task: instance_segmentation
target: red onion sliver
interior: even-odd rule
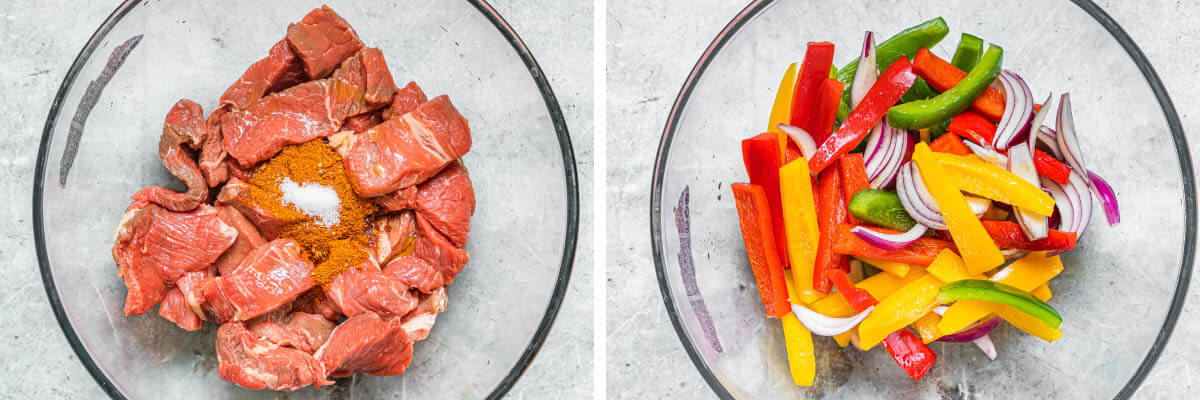
[[[981,349],[990,360],[994,360],[998,357],[997,351],[995,345],[993,341],[990,337],[991,336],[986,334],[972,341],[977,347]]]
[[[1045,126],[1041,126],[1039,132],[1039,144],[1044,145],[1048,152],[1057,159],[1061,160],[1063,157],[1057,142],[1057,132],[1053,129]]]
[[[816,145],[814,140],[810,134],[801,128],[792,125],[784,124],[780,124],[776,126],[791,138],[797,145],[799,147],[803,157],[807,160],[816,152]]]
[[[1082,159],[1073,121],[1069,93],[1065,93],[1061,95],[1056,124],[1057,130],[1057,141],[1064,158],[1074,171],[1081,173],[1088,171],[1085,167]]]
[[[1115,193],[1109,184],[1097,174],[1091,171],[1087,173],[1092,184],[1091,186],[1096,196],[1098,197],[1105,212],[1107,222],[1110,226],[1114,226],[1120,223],[1120,214],[1118,204]]]
[[[845,318],[834,318],[823,315],[800,305],[792,304],[792,312],[803,325],[814,334],[825,336],[832,336],[844,333],[855,327],[873,311],[874,306],[869,307],[854,316]]]
[[[1011,172],[1027,182],[1040,187],[1038,173],[1034,163],[1031,145],[1027,143],[1022,143],[1009,148],[1009,162],[1006,168]],[[1046,217],[1032,213],[1018,207],[1014,207],[1017,221],[1022,231],[1029,240],[1038,240],[1048,236],[1049,230]],[[1030,140],[1037,140],[1034,136]]]
[[[922,224],[917,224],[905,233],[892,234],[881,233],[862,226],[857,226],[852,228],[851,232],[868,243],[875,247],[887,250],[894,250],[906,247],[924,235],[928,228]]]
[[[979,145],[971,141],[963,141],[964,144],[976,155],[985,161],[1005,169],[1009,163],[1008,156],[1007,156],[989,148]]]
[[[872,32],[867,31],[865,35],[863,48],[851,87],[850,98],[850,109],[856,108],[858,104],[866,95],[877,79],[878,72],[876,58],[875,43]]]
[[[938,341],[959,343],[971,341],[988,334],[999,326],[1001,321],[997,316],[982,322],[978,322],[967,327],[958,332],[942,336]]]
[[[1032,94],[1027,84],[1017,75],[1004,69],[997,79],[1004,89],[1006,98],[1005,110],[998,125],[993,141],[993,147],[999,150],[1006,150],[1011,144],[1020,140],[1023,135],[1027,133],[1027,127],[1033,114],[1033,105]]]
[[[927,208],[916,194],[916,189],[913,183],[914,177],[912,171],[912,163],[910,162],[903,165],[900,169],[897,184],[897,192],[901,202],[907,213],[919,223],[935,230],[942,230],[946,229],[945,221],[941,218],[941,214]]]

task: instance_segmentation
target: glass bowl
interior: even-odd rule
[[[656,160],[651,197],[652,244],[660,286],[670,318],[690,358],[718,396],[725,398],[1129,398],[1150,370],[1172,331],[1184,299],[1193,260],[1196,216],[1192,167],[1180,122],[1161,82],[1140,50],[1112,19],[1090,1],[1051,1],[971,2],[897,0],[893,1],[755,1],[734,18],[707,48],[683,86],[668,117]],[[1097,215],[1076,250],[1064,255],[1065,272],[1050,284],[1055,294],[1050,302],[1064,317],[1064,338],[1050,344],[1005,325],[993,334],[1000,357],[991,362],[972,344],[932,344],[940,358],[921,382],[913,382],[881,348],[867,352],[840,348],[829,338],[815,338],[817,375],[812,388],[794,387],[789,374],[779,319],[766,319],[747,261],[729,183],[747,180],[737,142],[764,130],[781,74],[787,65],[802,58],[808,41],[832,41],[837,47],[835,62],[839,67],[857,56],[865,30],[874,30],[881,39],[941,14],[952,30],[933,51],[948,57],[964,31],[1006,48],[1004,67],[1023,74],[1039,99],[1049,93],[1071,92],[1084,157],[1117,191],[1123,210],[1123,223],[1111,228]]]
[[[128,1],[120,5],[89,40],[69,70],[52,105],[41,142],[34,185],[34,228],[41,271],[56,317],[79,358],[105,391],[114,398],[274,398],[280,393],[245,390],[220,380],[214,350],[215,326],[210,324],[198,332],[185,332],[151,312],[141,316],[123,316],[125,289],[110,255],[113,231],[132,193],[147,185],[182,186],[164,170],[155,150],[165,114],[176,100],[190,97],[210,111],[225,88],[284,35],[287,26],[322,4],[317,1],[260,2],[248,0],[215,4],[202,1],[166,2]],[[414,79],[432,96],[447,93],[472,125],[474,148],[463,160],[471,171],[478,204],[467,249],[472,259],[450,289],[449,304],[427,340],[415,344],[413,365],[402,376],[347,378],[322,389],[307,388],[286,395],[292,399],[398,396],[417,398],[495,398],[507,392],[530,363],[548,333],[565,292],[573,262],[579,212],[575,165],[568,133],[558,103],[532,55],[507,23],[484,1],[423,2],[414,0],[377,3],[338,1],[330,5],[354,27],[367,45],[381,48],[399,85]],[[72,125],[84,128],[65,185],[60,184],[60,167]],[[120,69],[104,68],[110,61]]]

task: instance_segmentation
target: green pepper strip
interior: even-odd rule
[[[896,128],[913,130],[931,127],[949,119],[967,109],[971,104],[997,77],[1001,69],[1003,58],[1003,48],[991,44],[980,61],[965,78],[952,88],[930,99],[900,104],[891,108],[888,113],[889,124]]]
[[[965,300],[975,300],[1003,304],[1011,306],[1044,322],[1053,328],[1057,328],[1061,325],[1062,319],[1061,315],[1051,307],[1028,292],[1021,290],[1009,285],[989,280],[969,279],[952,282],[942,286],[939,290],[937,301],[942,304]]]
[[[882,227],[900,231],[907,231],[917,224],[905,210],[896,193],[884,190],[866,189],[857,192],[852,198],[849,205],[849,211],[857,219]]]
[[[960,42],[952,59],[951,64],[964,71],[971,71],[978,62],[983,51],[983,43],[982,39],[967,33],[963,33],[961,37]]]
[[[914,57],[918,49],[922,47],[931,48],[942,40],[949,32],[948,26],[943,18],[938,17],[907,29],[878,44],[876,48],[877,65],[881,71],[890,65],[901,56]],[[936,92],[924,82],[918,78],[902,99],[904,101],[910,98],[919,99],[930,97]],[[855,75],[858,63],[858,58],[837,71],[836,78],[849,88]],[[845,90],[842,102],[848,104],[850,90]],[[839,121],[843,120],[846,116],[839,113]]]

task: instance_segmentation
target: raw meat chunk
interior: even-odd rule
[[[352,131],[356,134],[361,133],[383,122],[380,112],[379,110],[374,111],[349,117],[345,121],[342,127],[343,131]]]
[[[446,310],[446,287],[440,287],[427,294],[420,295],[420,299],[416,308],[402,318],[402,324],[403,328],[410,339],[415,342],[422,340],[428,337],[430,331],[436,320],[436,315]]]
[[[420,184],[416,186],[412,186],[389,193],[373,198],[374,202],[386,211],[397,211],[414,209],[417,195]]]
[[[202,307],[204,300],[204,289],[207,285],[211,285],[215,279],[213,268],[200,271],[186,273],[176,282],[177,288],[182,294],[187,305],[200,319],[207,319]]]
[[[422,216],[417,214],[417,222],[419,235],[416,241],[413,254],[397,258],[389,263],[384,269],[385,273],[391,275],[402,282],[425,293],[430,293],[437,288],[452,283],[455,277],[470,259],[467,252],[454,246],[442,235],[435,230]]]
[[[235,311],[232,319],[244,321],[266,313],[292,301],[300,294],[316,284],[310,275],[313,266],[300,252],[300,245],[290,239],[278,239],[250,252],[231,274],[218,276],[215,282],[215,287],[233,307]]]
[[[392,95],[396,90],[381,54],[378,49],[369,48],[363,50],[342,62],[341,67],[328,79],[329,85],[329,96],[330,118],[336,121],[343,121],[349,117],[361,114],[387,106]],[[365,60],[367,54],[377,54],[376,60],[372,66],[375,70],[368,72]]]
[[[364,68],[366,84],[366,91],[364,95],[366,102],[375,104],[382,103],[387,103],[392,100],[397,90],[392,75],[391,75],[382,52],[377,48],[364,48],[361,52],[362,61]]]
[[[222,118],[228,111],[226,106],[221,106],[214,110],[209,116],[206,123],[209,128],[208,135],[203,142],[198,165],[210,188],[215,187],[226,181],[229,177],[228,158],[222,144],[220,122]]]
[[[198,315],[194,313],[188,304],[180,288],[176,287],[168,291],[159,306],[159,314],[162,318],[175,323],[181,328],[188,331],[196,331],[202,327],[203,322]]]
[[[373,313],[362,313],[348,319],[336,328],[329,340],[316,354],[316,358],[323,364],[329,376],[336,378],[352,375],[356,373],[367,373],[377,376],[401,375],[412,360],[412,342],[406,335],[400,318],[385,319]]]
[[[391,119],[415,110],[418,106],[428,101],[426,95],[416,83],[410,81],[405,87],[398,90],[393,96],[391,105],[383,110],[383,119]]]
[[[270,48],[268,56],[250,65],[237,81],[228,88],[220,98],[220,104],[230,106],[235,110],[245,109],[267,94],[278,91],[305,81],[307,77],[303,64],[293,52],[287,40],[283,39]]]
[[[455,246],[461,248],[465,246],[470,231],[470,220],[475,208],[475,199],[472,184],[466,169],[460,162],[455,161],[429,180],[417,185],[417,193],[415,197],[415,211],[430,223],[435,229],[446,237]]]
[[[413,111],[378,125],[356,138],[344,157],[345,165],[356,191],[363,197],[374,197],[415,185],[433,176],[449,163],[469,151],[471,142],[468,124],[446,96],[440,96],[423,104]]]
[[[238,236],[234,243],[215,261],[215,267],[219,274],[223,275],[228,274],[235,268],[250,251],[267,243],[267,240],[262,237],[255,226],[239,212],[231,206],[216,206],[218,217],[225,223],[231,226],[238,232]]]
[[[390,214],[376,220],[374,224],[376,236],[374,240],[375,248],[375,257],[380,260],[380,264],[385,264],[397,257],[411,253],[415,239],[416,227],[414,214],[410,211]]]
[[[315,353],[329,338],[335,326],[333,322],[319,315],[301,312],[293,312],[284,314],[282,318],[276,318],[273,312],[248,321],[245,326],[253,333],[277,345],[290,347],[311,354]]]
[[[253,390],[265,389],[283,391],[291,391],[313,384],[318,386],[334,384],[326,378],[325,367],[310,354],[303,351],[278,345],[260,337],[247,329],[243,322],[235,321],[222,324],[217,332],[216,349],[218,360],[218,370],[222,379]]]
[[[140,190],[132,196],[134,200],[155,203],[172,211],[183,212],[190,211],[206,201],[208,196],[207,182],[196,163],[196,151],[200,150],[209,132],[201,106],[190,100],[184,99],[177,102],[168,113],[163,126],[163,131],[159,141],[158,152],[163,164],[170,173],[184,182],[188,190],[183,193],[161,187],[147,187]]]
[[[418,299],[416,295],[410,292],[408,285],[382,272],[373,258],[369,258],[362,265],[348,269],[337,275],[334,280],[324,287],[326,299],[332,302],[345,315],[349,317],[368,312],[377,313],[383,316],[403,316],[416,307]]]
[[[253,192],[263,190],[234,177],[228,181],[217,196],[216,204],[220,206],[231,206],[256,227],[263,238],[267,240],[272,240],[278,238],[283,225],[291,223],[300,222],[301,215],[295,215],[289,220],[273,213],[268,209],[248,200]]]
[[[332,119],[327,101],[330,82],[325,80],[318,80],[304,83],[267,96],[243,111],[229,112],[222,117],[221,126],[222,144],[225,151],[243,167],[247,168],[276,154],[286,145],[302,143],[330,135],[336,131],[342,121]]]
[[[333,72],[343,60],[360,50],[363,46],[356,33],[345,20],[326,5],[309,12],[299,23],[293,24],[287,30],[286,39],[302,62],[310,79],[321,79]]]

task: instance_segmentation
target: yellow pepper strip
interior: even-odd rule
[[[813,287],[813,271],[815,265],[819,231],[809,169],[807,161],[801,157],[779,168],[780,186],[784,224],[787,240],[788,253],[796,295],[800,302],[807,304],[821,296]]]
[[[949,249],[944,249],[927,268],[927,272],[945,283],[966,279],[987,279],[984,275],[970,273],[962,258]]]
[[[921,338],[923,342],[927,344],[932,342],[943,336],[937,326],[941,319],[941,317],[935,313],[931,312],[923,316],[912,324],[913,327]]]
[[[1031,291],[1033,295],[1044,302],[1049,300],[1053,296],[1048,286],[1048,282],[1038,287]]]
[[[777,127],[778,124],[785,124],[790,122],[791,107],[797,63],[792,63],[786,70],[781,80],[769,118],[768,127],[767,132],[783,133]],[[786,154],[787,135],[778,135],[780,142],[781,150],[780,154]]]
[[[855,284],[859,288],[865,290],[877,299],[883,299],[890,296],[902,287],[926,275],[922,268],[913,268],[913,271],[903,278],[899,278],[888,274],[877,274]],[[857,314],[840,293],[833,293],[810,304],[810,308],[823,315],[835,318],[844,318]]]
[[[863,349],[868,350],[879,344],[886,336],[914,322],[931,311],[936,304],[936,297],[939,289],[943,283],[932,275],[926,275],[904,286],[880,302],[866,319],[859,325],[858,330],[860,345]]]
[[[803,326],[794,314],[788,313],[781,320],[783,329],[787,356],[791,374],[796,386],[811,386],[815,376],[815,354],[811,332]]]
[[[908,264],[885,260],[880,260],[865,258],[858,258],[863,262],[879,269],[894,276],[904,278],[911,268]]]
[[[1034,252],[1014,262],[992,276],[991,280],[1009,285],[1021,290],[1030,291],[1044,284],[1057,275],[1063,270],[1063,265],[1059,256],[1046,257],[1046,252]],[[952,333],[957,332],[993,313],[1000,304],[980,301],[960,301],[951,305],[946,311],[938,327],[943,333]],[[933,265],[930,265],[931,273]]]
[[[979,273],[995,268],[1004,262],[1004,256],[968,205],[959,189],[952,182],[946,168],[939,162],[927,144],[917,143],[912,158],[917,164],[925,184],[941,211],[951,235],[970,272]]]
[[[1052,342],[1062,337],[1062,332],[1060,329],[1051,327],[1037,318],[1008,305],[1000,305],[995,310],[997,315],[1019,329],[1025,332],[1049,342]]]
[[[949,179],[961,190],[1018,207],[1039,215],[1048,216],[1053,212],[1054,200],[1046,192],[1004,169],[981,160],[947,153],[937,153],[933,156],[947,170]]]
[[[833,337],[840,348],[841,347],[846,347],[850,342],[850,337],[853,331],[853,329],[850,330],[841,334],[835,335]]]

